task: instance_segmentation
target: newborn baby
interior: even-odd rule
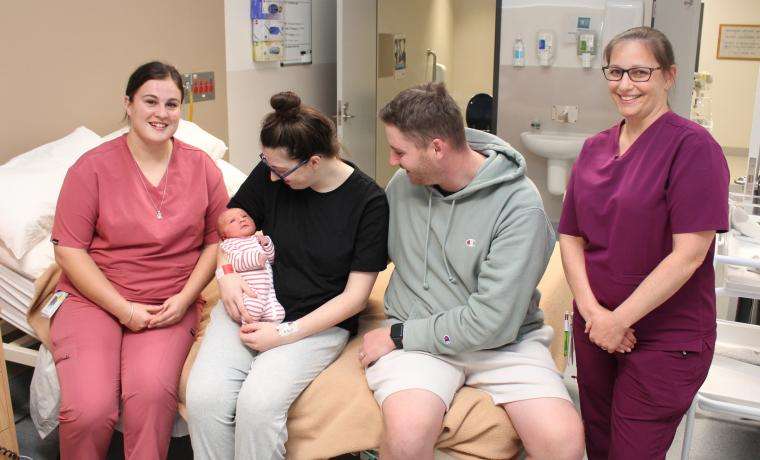
[[[244,210],[237,208],[231,208],[221,214],[218,221],[218,232],[222,241],[218,247],[225,253],[234,269],[256,294],[255,298],[244,296],[243,304],[255,321],[282,322],[286,312],[276,298],[273,283],[273,274],[271,265],[274,261],[274,247],[270,237],[262,235],[254,235],[256,228],[255,224],[251,218]]]

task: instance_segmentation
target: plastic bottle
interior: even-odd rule
[[[524,44],[522,38],[519,33],[516,37],[513,47],[513,67],[525,67],[525,49]]]

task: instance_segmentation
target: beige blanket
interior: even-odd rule
[[[289,438],[286,447],[289,459],[325,459],[347,453],[376,448],[379,443],[382,426],[380,410],[367,386],[365,376],[357,358],[361,334],[351,340],[341,356],[318,377],[302,394],[291,407],[288,419]],[[461,459],[515,459],[520,452],[520,441],[505,412],[493,404],[489,396],[481,391],[466,387],[458,392],[444,420],[444,428],[438,442],[438,449]],[[555,250],[548,268],[539,286],[542,293],[541,306],[545,313],[546,322],[555,328],[556,334],[551,349],[560,369],[564,369],[561,346],[563,312],[570,309],[571,295],[564,279],[558,248]],[[39,308],[52,292],[61,271],[54,265],[37,280],[38,295],[29,317],[30,324],[49,349],[49,323],[39,313]],[[189,354],[183,370],[180,385],[180,412],[185,415],[184,401],[187,377],[198,350],[209,312],[219,299],[216,283],[212,282],[201,294],[207,303],[202,316],[197,339]],[[392,268],[379,275],[367,308],[361,318],[361,332],[370,329],[383,318],[382,299]]]

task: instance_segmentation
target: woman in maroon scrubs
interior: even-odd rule
[[[564,269],[575,298],[574,336],[577,349],[579,390],[589,459],[664,459],[681,419],[706,376],[713,356],[716,328],[713,258],[714,234],[728,229],[728,168],[721,148],[704,128],[670,111],[667,93],[675,82],[676,72],[672,48],[666,36],[654,29],[642,27],[628,30],[614,38],[605,48],[603,69],[611,97],[623,119],[618,124],[588,139],[574,166],[567,189],[559,230]]]

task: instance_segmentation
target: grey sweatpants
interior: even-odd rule
[[[195,459],[238,459],[284,459],[287,436],[286,421],[290,405],[317,375],[336,359],[346,344],[349,335],[346,330],[334,327],[296,342],[259,353],[247,347],[239,338],[239,325],[230,318],[220,302],[212,311],[211,319],[189,378],[187,392],[188,422]]]

